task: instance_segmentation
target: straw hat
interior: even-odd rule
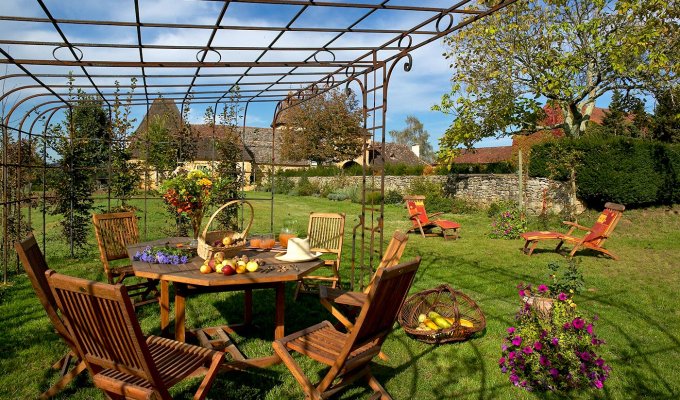
[[[309,261],[317,258],[323,253],[319,252],[313,253],[310,249],[309,238],[302,239],[300,238],[293,238],[289,239],[286,253],[281,253],[275,257],[277,260],[289,262],[298,262]]]

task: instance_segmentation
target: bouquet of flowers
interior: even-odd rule
[[[597,348],[605,343],[595,334],[593,322],[589,322],[578,313],[570,294],[562,292],[552,294],[547,285],[539,285],[537,289],[539,295],[553,300],[552,307],[548,315],[536,309],[528,302],[524,301],[522,307],[516,316],[517,324],[507,329],[507,334],[502,343],[502,356],[499,361],[501,372],[509,374],[510,381],[516,386],[529,390],[565,391],[570,389],[590,386],[601,389],[611,369],[596,352]],[[531,286],[519,285],[519,297],[525,299],[530,295]]]
[[[171,247],[166,245],[167,246],[147,246],[141,251],[137,251],[133,258],[136,261],[158,264],[171,264],[175,265],[179,264],[183,264],[187,262],[189,258],[185,250]]]
[[[165,202],[175,208],[178,214],[184,213],[190,218],[194,235],[194,239],[198,237],[202,219],[210,201],[211,191],[213,183],[205,172],[201,170],[193,170],[186,173],[181,173],[163,183],[162,187],[165,192],[163,196]]]

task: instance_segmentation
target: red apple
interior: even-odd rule
[[[236,274],[236,270],[230,265],[228,264],[223,267],[222,271],[224,275],[231,275]]]
[[[210,259],[208,263],[209,266],[214,270],[215,270],[215,265],[216,263],[214,259]]]

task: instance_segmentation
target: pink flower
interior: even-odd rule
[[[536,341],[533,346],[535,350],[540,351],[542,348],[542,343],[541,343],[537,341]]]
[[[602,389],[603,388],[603,384],[601,380],[597,380],[594,382],[594,386],[599,389]]]
[[[514,327],[511,327],[507,328],[508,335],[509,334],[513,334],[515,332],[515,328]]]
[[[553,368],[552,367],[549,371],[550,374],[554,377],[560,376],[559,375],[559,371],[557,369]]]
[[[520,346],[522,342],[522,338],[519,336],[515,336],[512,340],[512,344],[515,346]]]
[[[553,337],[551,341],[552,345],[557,346],[559,343],[559,339],[555,337],[554,339]]]
[[[542,284],[538,286],[538,290],[540,293],[544,293],[548,291],[548,287],[544,284]]]
[[[593,333],[593,326],[592,324],[588,324],[586,328],[586,330],[588,333],[588,334],[592,335]]]
[[[563,301],[567,300],[567,295],[565,293],[561,292],[558,296],[558,300]]]
[[[499,364],[501,365],[505,363],[506,361],[505,357],[501,357],[499,360]]]
[[[548,366],[550,365],[550,361],[548,360],[546,356],[542,355],[541,355],[539,359],[539,361],[540,365],[544,366]]]
[[[563,326],[563,329],[567,330],[571,328],[571,326],[572,326],[570,322],[566,322]]]
[[[525,291],[522,289],[518,291],[519,297],[525,297]]]
[[[585,325],[585,321],[582,319],[577,317],[577,318],[574,319],[572,323],[575,329],[582,329]]]
[[[534,351],[533,350],[530,346],[525,346],[527,347],[524,347],[522,351],[526,354],[530,354]]]
[[[512,351],[508,353],[508,359],[511,360],[515,358],[515,353],[516,352]]]

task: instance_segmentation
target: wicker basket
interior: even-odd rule
[[[401,308],[398,321],[406,332],[416,339],[428,343],[436,344],[466,340],[472,335],[483,330],[486,325],[484,314],[474,301],[464,294],[453,289],[449,285],[443,284],[437,287],[417,293],[409,297]],[[452,327],[435,331],[427,330],[418,330],[419,320],[419,314],[427,315],[430,311],[434,311],[446,318],[454,319]],[[472,322],[473,328],[460,325],[460,318]]]
[[[205,227],[203,231],[198,238],[197,252],[198,256],[204,259],[210,259],[215,252],[224,252],[226,257],[232,257],[245,248],[247,235],[253,223],[254,211],[252,206],[248,201],[242,200],[233,200],[223,205],[214,212]],[[246,204],[250,209],[250,218],[242,233],[224,230],[212,231],[208,231],[209,228],[216,216],[226,208],[232,206],[236,206],[240,204]],[[237,240],[232,245],[223,247],[215,247],[211,245],[217,240],[222,240],[226,235],[231,235]]]

